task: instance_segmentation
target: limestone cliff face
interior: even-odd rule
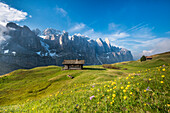
[[[7,33],[6,34],[12,37],[11,40],[16,43],[23,47],[28,49],[32,51],[39,51],[41,49],[40,38],[26,26],[21,27],[16,25],[15,23],[8,23],[6,26],[8,30],[9,28],[9,32]],[[10,30],[11,29],[13,30]]]
[[[2,34],[10,37],[12,37],[0,44],[0,60],[1,64],[8,64],[6,71],[3,66],[0,71],[0,75],[16,69],[21,68],[30,68],[38,66],[53,65],[62,65],[63,60],[66,59],[81,59],[85,60],[85,65],[109,64],[117,62],[133,60],[133,57],[130,51],[122,48],[116,47],[111,45],[108,39],[107,40],[106,38],[104,42],[100,37],[96,40],[91,40],[87,37],[81,35],[77,35],[69,36],[68,32],[61,32],[54,29],[49,28],[45,30],[44,29],[43,36],[39,37],[35,31],[31,31],[27,26],[20,27],[14,23],[8,23],[6,27],[8,30]],[[0,67],[2,67],[2,65],[0,65]]]

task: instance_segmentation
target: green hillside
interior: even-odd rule
[[[47,112],[51,113],[56,112],[56,113],[61,112],[99,112],[97,113],[106,112],[170,112],[170,95],[169,91],[170,79],[170,52],[154,55],[152,60],[142,62],[138,61],[132,61],[116,63],[111,66],[118,67],[117,69],[111,69],[103,68],[102,65],[89,66],[85,66],[83,70],[62,70],[62,68],[57,66],[53,66],[39,67],[27,70],[25,69],[20,69],[7,74],[0,77],[0,112],[19,112],[17,113],[26,112],[39,112],[37,113]],[[67,75],[70,75],[74,77],[74,79],[70,79]]]

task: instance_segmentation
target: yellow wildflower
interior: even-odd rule
[[[114,103],[110,102],[111,105]]]
[[[127,97],[125,96],[122,98],[127,99]]]
[[[167,104],[168,107],[170,107],[170,104]]]
[[[121,88],[122,89],[124,89],[123,85]]]
[[[132,92],[129,93],[132,95]]]
[[[99,102],[96,103],[99,104]]]
[[[116,94],[111,95],[114,97],[116,97]]]
[[[139,85],[139,83],[136,84]]]
[[[146,106],[146,103],[144,103],[144,106]]]
[[[34,110],[34,108],[31,109]]]
[[[151,78],[149,78],[149,81],[151,81]]]
[[[129,78],[131,76],[129,73]]]
[[[116,83],[117,82],[112,82],[112,85],[115,85]]]
[[[127,90],[128,88],[129,87],[124,88]]]
[[[133,79],[135,77],[130,77]]]
[[[146,92],[146,90],[143,91]]]
[[[109,99],[111,97],[108,96],[107,98]]]
[[[127,85],[127,87],[130,87],[130,85]]]
[[[164,83],[162,80],[160,83]]]
[[[98,92],[101,90],[97,89]]]
[[[163,68],[162,71],[165,71],[165,68]]]
[[[123,92],[126,92],[126,90],[123,90]]]
[[[116,89],[116,85],[115,87],[112,88],[115,89]]]
[[[128,79],[128,77],[125,78]]]
[[[130,84],[130,82],[127,83]]]
[[[160,76],[163,78],[166,76],[164,75]]]

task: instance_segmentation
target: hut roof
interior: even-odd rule
[[[61,63],[64,64],[84,64],[85,62],[85,60],[65,60]]]
[[[152,58],[152,56],[146,56],[147,60],[149,58]]]

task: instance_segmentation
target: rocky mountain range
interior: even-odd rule
[[[72,36],[69,36],[68,32],[62,31],[64,32],[50,28],[48,28],[41,33],[42,34],[40,37],[40,30],[36,29],[37,30],[30,30],[29,27],[25,26],[22,27],[14,23],[11,22],[6,25],[5,31],[1,30],[0,32],[1,32],[3,37],[9,37],[0,42],[0,74],[8,73],[9,72],[16,69],[23,68],[32,68],[37,66],[56,65],[57,65],[61,66],[64,59],[84,59],[86,65],[110,64],[117,62],[133,60],[133,57],[130,51],[126,49],[113,46],[112,46],[107,38],[106,38],[104,42],[101,38],[96,39],[98,40],[93,40],[86,36],[80,35],[81,34],[76,34]]]

